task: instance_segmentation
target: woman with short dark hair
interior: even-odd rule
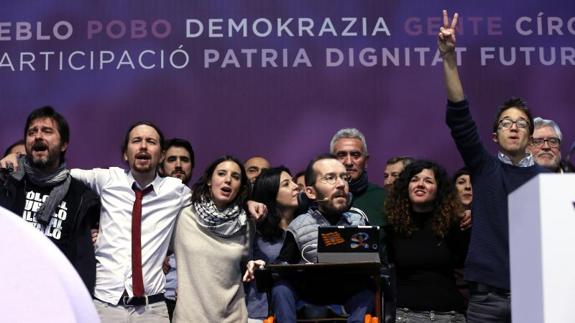
[[[285,231],[290,223],[296,215],[296,211],[298,207],[298,197],[299,189],[297,184],[293,180],[289,170],[285,167],[282,166],[274,168],[264,169],[255,181],[252,192],[251,199],[266,205],[268,210],[267,216],[261,221],[257,223],[257,229],[253,245],[253,254],[252,258],[262,260],[266,263],[273,263],[279,255],[285,235]],[[258,293],[255,287],[255,283],[251,282],[248,286],[247,293],[247,304],[250,319],[258,320],[262,320],[266,318],[268,314],[268,308],[267,297],[265,293]]]

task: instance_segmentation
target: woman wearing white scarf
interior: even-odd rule
[[[248,183],[244,168],[240,161],[230,156],[224,156],[211,163],[193,188],[192,204],[183,209],[177,222],[174,241],[174,249],[178,266],[178,276],[177,303],[174,315],[174,322],[247,322],[247,313],[242,282],[242,264],[249,258],[250,225],[244,207],[248,193]]]

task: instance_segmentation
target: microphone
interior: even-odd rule
[[[322,202],[326,202],[330,200],[330,199],[329,197],[325,197],[322,199],[320,199],[312,200],[318,203]]]
[[[352,200],[353,198],[353,194],[350,192],[349,192],[345,195],[347,195],[346,202],[346,204],[348,208],[351,207]],[[323,197],[325,198],[315,200],[316,203],[322,203],[326,202],[330,200],[330,197]]]
[[[8,175],[14,172],[14,168],[12,164],[8,164],[5,168],[0,168],[0,173],[5,174],[3,175]]]
[[[330,200],[330,197],[326,197],[319,199],[314,200],[310,200],[304,192],[300,192],[298,195],[298,205],[299,205],[298,209],[305,211],[306,210],[315,203],[315,204],[319,204],[327,202]],[[350,207],[353,199],[353,195],[350,191],[347,194],[347,203],[348,207]]]
[[[325,197],[321,199],[317,199],[313,201],[317,202],[326,202],[330,200],[330,197]],[[351,192],[348,192],[346,195],[346,200],[347,198],[348,202],[351,201],[351,200],[353,196]]]
[[[303,206],[308,206],[312,203],[320,203],[329,201],[330,198],[329,197],[325,197],[321,199],[318,199],[312,200],[309,198],[307,196],[304,192],[300,192],[298,195],[298,203],[300,206],[305,205]]]

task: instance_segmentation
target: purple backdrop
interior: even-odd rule
[[[490,141],[490,129],[496,106],[511,95],[526,97],[535,115],[558,120],[564,134],[564,151],[575,137],[572,126],[575,76],[575,1],[465,1],[352,1],[229,1],[214,0],[208,1],[157,1],[85,2],[52,1],[48,3],[4,2],[0,5],[0,114],[0,149],[21,137],[26,115],[35,107],[51,104],[65,115],[73,128],[68,158],[70,167],[108,166],[121,164],[119,145],[129,124],[146,118],[161,126],[167,137],[183,137],[192,141],[198,157],[194,179],[216,157],[228,152],[244,159],[255,154],[267,156],[273,164],[284,164],[297,172],[318,152],[327,151],[330,138],[341,127],[358,127],[366,135],[371,156],[369,171],[371,180],[382,183],[385,159],[399,154],[435,159],[454,171],[462,163],[444,123],[445,95],[441,62],[435,59],[436,37],[442,7],[462,14],[460,36],[462,78],[484,141]]]

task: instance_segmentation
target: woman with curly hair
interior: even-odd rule
[[[445,170],[433,161],[418,160],[407,166],[396,181],[386,200],[385,209],[387,216],[386,236],[389,261],[394,264],[396,272],[396,288],[397,292],[396,307],[397,322],[465,322],[463,297],[457,290],[454,277],[454,269],[462,265],[466,254],[468,239],[468,231],[462,231],[459,224],[462,208],[452,184]]]

